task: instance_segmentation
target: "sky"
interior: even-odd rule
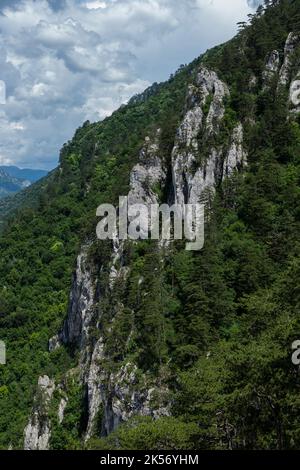
[[[259,4],[258,0],[17,0],[0,0],[0,164],[14,164],[24,168],[39,168],[49,170],[57,166],[60,147],[72,137],[77,127],[87,120],[98,121],[109,115],[133,95],[142,91],[155,81],[164,81],[183,64],[188,63],[208,49],[231,38],[237,31],[236,23],[247,18]],[[6,104],[1,99],[4,83],[6,87]]]

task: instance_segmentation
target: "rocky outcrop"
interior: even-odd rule
[[[122,381],[126,379],[122,367],[119,372],[112,374],[103,371],[102,362],[106,357],[104,340],[101,336],[93,350],[85,381],[87,392],[88,422],[85,438],[87,441],[95,431],[95,425],[100,408],[103,410],[102,423],[102,434],[106,435],[113,431],[121,422],[125,421],[135,414],[141,414],[141,410],[146,402],[148,393],[144,392],[138,399],[132,394],[122,392]],[[139,204],[150,205],[159,203],[159,193],[166,180],[166,171],[159,154],[160,136],[161,132],[158,128],[153,138],[147,137],[139,154],[139,161],[132,169],[130,177],[130,190],[128,196],[128,206]],[[112,260],[110,274],[110,289],[113,290],[116,279],[120,279],[121,276],[125,277],[128,272],[128,267],[124,266],[122,262],[124,243],[116,236],[113,241],[112,252]],[[119,402],[122,393],[122,407]],[[158,409],[154,409],[153,413],[159,413]],[[149,220],[144,222],[147,226]]]
[[[58,411],[58,420],[59,424],[63,424],[62,423],[64,419],[64,416],[65,410],[67,406],[68,402],[67,398],[62,397],[60,401]]]
[[[122,241],[120,240],[119,239],[117,234],[116,233],[112,242],[112,258],[110,272],[109,281],[110,289],[113,290],[116,281],[119,277],[121,273],[121,269],[119,265],[121,264],[124,245]]]
[[[267,58],[265,66],[265,69],[262,76],[263,80],[264,88],[266,88],[277,73],[278,73],[280,64],[280,56],[279,51],[275,50],[271,52]]]
[[[99,421],[99,412],[103,409],[102,424],[102,434],[106,435],[112,431],[123,421],[128,419],[135,414],[151,414],[159,416],[161,407],[153,408],[150,413],[149,403],[152,399],[148,389],[144,389],[142,395],[135,395],[133,389],[129,395],[121,384],[128,379],[122,367],[113,374],[106,371],[103,367],[103,361],[108,359],[105,354],[105,343],[102,334],[95,344],[90,339],[90,328],[97,325],[101,317],[101,310],[95,319],[95,304],[97,288],[97,281],[92,279],[91,268],[88,258],[88,252],[89,244],[85,244],[82,248],[77,260],[77,265],[72,285],[67,318],[61,333],[50,339],[49,344],[49,351],[57,349],[62,344],[77,344],[80,349],[79,370],[80,379],[86,391],[87,425],[84,439],[88,440],[96,431],[96,425]],[[141,204],[149,205],[159,203],[159,193],[166,179],[166,172],[159,154],[160,132],[158,128],[153,138],[147,137],[139,154],[139,161],[132,169],[130,177],[130,190],[128,196],[128,205]],[[126,276],[128,269],[123,262],[124,243],[116,235],[112,242],[112,251],[109,281],[109,289],[113,291],[116,280]],[[67,403],[66,399],[62,398],[58,410],[58,421],[62,424]],[[151,389],[155,390],[156,386],[152,384]],[[123,401],[121,406],[120,402],[121,396]]]
[[[224,102],[229,93],[227,85],[219,79],[215,72],[210,71],[202,67],[197,75],[195,84],[189,88],[187,100],[187,110],[184,118],[179,128],[172,155],[173,190],[176,204],[187,204],[206,203],[214,193],[217,184],[221,182],[223,174],[223,156],[226,149],[214,145],[212,136],[217,135],[225,112],[225,106]],[[230,150],[229,165],[233,165],[233,154],[235,150],[241,153],[242,139],[242,124],[234,132],[232,146],[236,141],[236,146]],[[203,150],[198,138],[201,132],[201,142],[208,146],[208,156],[203,155]],[[208,102],[209,108],[207,114],[204,113]],[[242,158],[239,154],[237,161]]]
[[[135,415],[144,416],[151,416],[156,419],[160,417],[170,415],[170,401],[169,392],[166,387],[160,387],[153,383],[147,382],[145,375],[138,379],[138,369],[133,363],[126,363],[116,374],[111,374],[108,388],[104,400],[104,411],[105,417],[104,421],[103,434],[108,434],[118,426],[121,422],[125,422]]]
[[[280,70],[279,76],[278,87],[278,91],[280,91],[281,87],[289,85],[289,100],[290,116],[297,115],[300,111],[300,63],[296,64],[294,60],[294,54],[296,49],[300,47],[300,35],[292,31],[288,36],[285,46],[284,51],[284,58],[282,66]]]
[[[60,335],[60,341],[65,344],[71,344],[76,343],[82,347],[84,347],[88,337],[88,329],[90,325],[94,310],[95,291],[88,261],[88,244],[82,248],[82,249],[77,259],[77,265],[73,280],[68,309],[68,315],[62,331]],[[51,340],[51,344],[57,346],[57,338]]]
[[[291,114],[298,114],[300,111],[300,64],[298,64],[298,72],[295,73],[295,65],[297,70],[297,64],[294,63],[294,54],[296,49],[300,47],[300,35],[292,31],[287,37],[284,49],[283,60],[281,67],[280,66],[280,53],[276,50],[272,51],[268,56],[266,61],[265,68],[262,75],[263,83],[263,89],[264,91],[268,90],[270,83],[274,77],[278,76],[277,92],[281,91],[283,87],[289,86],[289,106]]]
[[[138,164],[133,167],[130,177],[130,191],[128,195],[128,206],[141,203],[147,205],[152,204],[157,204],[159,199],[156,190],[160,188],[166,177],[166,174],[159,153],[160,129],[157,129],[154,139],[146,137],[144,145],[140,152]]]
[[[88,259],[88,251],[90,244],[83,245],[77,259],[76,269],[73,279],[69,302],[68,313],[61,332],[49,340],[49,352],[54,351],[63,344],[68,345],[76,344],[80,348],[79,369],[79,378],[88,391],[89,425],[90,427],[97,412],[99,401],[94,402],[93,380],[96,380],[96,371],[99,372],[96,366],[97,352],[97,347],[94,348],[94,352],[91,351],[92,344],[90,344],[89,339],[90,328],[92,327],[94,318],[96,293],[96,283],[93,281],[91,271],[91,264]],[[63,396],[60,401],[57,412],[59,424],[62,424],[68,401],[67,397]],[[58,385],[58,389],[64,389],[63,383]]]
[[[133,168],[130,175],[130,190],[128,194],[128,207],[135,205],[142,204],[148,207],[152,204],[159,204],[160,192],[166,180],[166,170],[159,154],[159,150],[161,130],[157,129],[153,138],[147,136],[143,146],[139,154],[139,161]],[[110,286],[112,290],[116,280],[121,276],[126,276],[127,272],[126,267],[122,266],[122,257],[124,245],[123,241],[118,239],[117,234],[114,238],[112,246],[112,259],[110,275]],[[148,236],[148,230],[143,230],[143,227],[150,227],[148,216],[141,215],[140,220],[142,221],[141,226],[141,235]]]
[[[229,150],[225,158],[223,168],[223,179],[232,175],[236,170],[241,170],[246,167],[247,163],[247,154],[244,149],[243,144],[244,139],[243,136],[243,127],[240,122],[233,131],[231,143]]]
[[[136,415],[143,416],[151,416],[156,419],[160,417],[170,415],[170,401],[169,392],[166,386],[162,386],[153,381],[146,380],[145,376],[138,377],[138,369],[134,364],[128,363],[124,365],[116,373],[105,374],[97,364],[97,360],[103,358],[103,344],[101,340],[95,349],[89,375],[88,384],[89,406],[89,420],[85,439],[87,440],[92,436],[95,431],[95,423],[99,410],[102,409],[102,428],[101,433],[104,437],[109,434],[117,428],[122,422],[126,422],[132,417]]]
[[[55,389],[55,383],[47,376],[41,376],[38,381],[38,388],[35,400],[33,411],[28,424],[25,429],[24,434],[24,450],[47,450],[49,447],[49,442],[51,434],[50,423],[48,415],[50,403]]]
[[[279,86],[287,86],[290,81],[291,77],[291,73],[292,57],[295,50],[300,44],[300,35],[292,32],[288,36],[285,46],[284,53],[284,59],[283,64],[280,71],[279,78]]]
[[[61,345],[61,339],[59,334],[58,334],[50,338],[48,345],[49,351],[52,352],[58,349]]]
[[[88,416],[88,422],[86,431],[85,440],[88,440],[93,434],[95,430],[95,421],[101,405],[103,397],[102,395],[102,391],[105,386],[102,382],[104,382],[105,376],[102,369],[101,362],[105,357],[104,346],[105,346],[102,338],[100,338],[96,344],[93,351],[91,361],[88,369],[88,373],[86,379],[87,398]]]
[[[86,346],[89,334],[88,330],[90,326],[94,311],[95,291],[95,287],[92,281],[92,275],[90,270],[90,266],[88,262],[88,251],[89,245],[85,244],[82,248],[77,258],[76,270],[73,277],[72,287],[70,294],[67,317],[64,323],[62,330],[56,335],[49,340],[49,352],[57,350],[63,344],[76,344],[82,348]]]
[[[49,342],[49,348],[52,352],[63,344],[76,344],[80,351],[78,374],[85,391],[87,418],[87,424],[83,438],[87,440],[97,433],[106,436],[122,423],[136,415],[151,416],[155,419],[170,414],[170,399],[169,392],[164,380],[141,372],[133,362],[128,360],[112,368],[106,366],[110,359],[107,355],[105,342],[108,331],[102,331],[100,326],[102,317],[101,307],[95,310],[95,303],[103,296],[114,291],[116,280],[125,279],[129,269],[124,260],[124,243],[116,234],[112,242],[111,257],[108,285],[101,291],[92,275],[93,270],[88,255],[89,243],[83,246],[77,260],[77,265],[72,285],[67,318],[60,334],[53,337]],[[213,196],[217,186],[224,178],[232,175],[234,171],[242,169],[246,163],[246,154],[243,148],[243,126],[239,122],[234,129],[229,143],[218,145],[216,143],[225,113],[226,100],[230,95],[227,85],[219,79],[216,73],[201,66],[195,75],[194,83],[188,86],[184,116],[176,134],[170,162],[162,159],[160,150],[161,132],[158,128],[151,136],[147,136],[139,153],[139,158],[130,175],[130,190],[128,194],[128,205],[142,204],[147,205],[161,203],[162,194],[168,182],[167,174],[172,174],[173,181],[172,188],[168,187],[169,194],[167,198],[177,203],[194,203],[205,202]],[[62,394],[58,407],[58,423],[63,424],[68,399]],[[99,329],[97,339],[90,336],[92,328]],[[49,418],[46,422],[49,431]],[[64,388],[62,383],[58,388]]]
[[[135,415],[151,416],[155,419],[170,414],[170,400],[168,388],[162,380],[149,377],[139,371],[134,363],[126,362],[112,372],[103,365],[109,360],[105,351],[105,337],[101,330],[99,339],[93,343],[89,337],[91,326],[99,325],[101,320],[101,310],[96,314],[94,307],[96,296],[97,286],[92,277],[90,264],[88,260],[88,245],[84,245],[78,257],[76,270],[73,281],[67,318],[61,333],[50,340],[49,349],[53,351],[62,344],[76,344],[80,347],[79,375],[86,392],[87,424],[84,439],[89,440],[95,433],[107,435],[123,422],[127,421]],[[243,148],[243,126],[239,123],[234,130],[229,148],[214,146],[214,139],[218,134],[225,112],[225,101],[229,94],[228,88],[215,73],[201,66],[196,76],[194,83],[188,87],[185,115],[178,129],[171,157],[171,168],[173,176],[173,196],[176,203],[196,203],[206,201],[215,191],[216,185],[235,171],[241,169],[246,162],[246,155]],[[160,144],[161,132],[158,128],[153,137],[147,137],[139,154],[138,163],[133,167],[130,177],[130,190],[128,196],[128,205],[141,204],[158,204],[164,187],[167,181],[167,164],[162,159],[160,153]],[[128,274],[128,268],[124,264],[123,256],[124,244],[116,235],[112,243],[112,251],[109,281],[109,289],[113,291],[116,280]],[[68,400],[62,396],[58,408],[58,422],[62,425]],[[48,430],[47,446],[49,441],[50,427],[49,418],[45,422],[44,436]],[[210,141],[207,156],[203,158],[203,145]],[[99,420],[102,424],[99,430]],[[33,433],[27,429],[27,434]]]
[[[289,101],[291,112],[292,114],[296,115],[300,113],[300,70],[299,72],[295,78],[291,81],[289,97]]]

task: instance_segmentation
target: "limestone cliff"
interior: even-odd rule
[[[107,368],[110,358],[107,352],[107,342],[115,317],[110,318],[110,324],[103,326],[103,311],[101,307],[103,299],[109,302],[116,286],[130,276],[132,267],[126,260],[124,243],[116,236],[109,248],[109,272],[105,282],[100,281],[102,266],[97,266],[88,253],[95,242],[92,234],[89,240],[84,241],[77,259],[77,266],[74,274],[67,315],[60,332],[49,341],[49,350],[54,351],[61,347],[75,346],[78,351],[78,380],[85,392],[86,421],[82,439],[86,441],[96,433],[106,436],[133,416],[151,416],[155,419],[161,416],[168,416],[171,412],[171,405],[168,382],[162,372],[156,376],[140,371],[133,355]],[[160,127],[153,128],[151,133],[144,136],[144,143],[130,172],[128,200],[130,205],[139,203],[152,204],[171,201],[180,204],[203,202],[210,207],[218,187],[228,178],[247,170],[248,154],[244,134],[249,121],[236,119],[226,139],[222,139],[222,127],[226,118],[227,101],[231,98],[230,83],[225,83],[216,72],[202,65],[197,67],[186,87],[186,99],[180,122],[173,140],[174,144],[169,155],[165,155],[162,148],[162,135]],[[280,51],[272,50],[266,60],[261,82],[262,91],[266,91],[272,80],[277,80],[278,90],[282,87],[290,88],[290,107],[295,114],[300,111],[299,104],[293,102],[292,96],[299,88],[300,71],[294,72],[292,67],[293,53],[299,42],[298,34],[290,33],[287,39],[282,60]],[[25,449],[49,449],[51,425],[48,413],[55,387],[53,379],[46,377],[39,379],[36,402],[25,431]],[[66,396],[60,399],[58,410],[59,425],[63,423],[68,401]],[[100,414],[101,430],[95,428]],[[116,303],[115,312],[125,307]],[[256,76],[252,82],[251,88],[257,86]],[[63,384],[56,384],[59,389]],[[93,330],[97,330],[96,338]]]

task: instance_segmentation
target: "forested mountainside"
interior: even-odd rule
[[[56,175],[56,171],[54,171],[49,173],[48,176],[41,179],[33,183],[29,186],[13,195],[0,199],[0,234],[6,224],[8,218],[13,218],[16,211],[20,210],[24,210],[24,208],[31,208],[35,207],[39,205],[40,195]]]
[[[33,207],[39,200],[39,195],[42,190],[44,182],[46,185],[51,176],[45,181],[43,179],[49,172],[41,170],[21,169],[15,166],[0,166],[0,232],[5,225],[7,217],[13,216],[13,213],[20,207]]]
[[[7,346],[7,366],[0,366],[0,448],[54,449],[295,449],[300,447],[299,374],[291,359],[291,343],[300,337],[299,243],[300,189],[300,107],[294,97],[300,77],[300,0],[267,1],[231,41],[208,52],[188,66],[180,69],[169,81],[137,97],[102,122],[93,124],[86,122],[62,149],[58,168],[40,191],[38,205],[19,210],[6,227],[0,241],[0,274],[1,278],[0,317],[1,338]],[[127,195],[132,202],[201,201],[206,203],[206,232],[204,249],[198,253],[185,251],[183,242],[176,242],[163,248],[155,242],[96,241],[96,208],[102,203],[117,203],[119,195]]]

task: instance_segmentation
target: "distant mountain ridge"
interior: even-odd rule
[[[4,170],[0,169],[0,198],[6,197],[12,194],[16,193],[25,188],[31,185],[31,183],[29,180],[21,179],[13,177],[6,172]]]
[[[24,180],[28,180],[32,183],[37,181],[47,175],[48,172],[44,170],[26,169],[22,169],[16,166],[0,166],[0,170],[2,170],[12,177]]]
[[[43,170],[21,169],[15,166],[0,166],[0,199],[2,199],[15,194],[30,186],[33,183],[37,181],[47,175],[47,172]]]

